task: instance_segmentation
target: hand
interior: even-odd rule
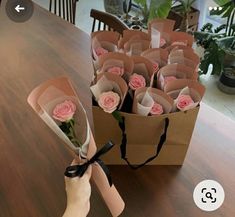
[[[65,177],[65,182],[67,198],[67,207],[63,217],[86,217],[90,209],[90,203],[91,187],[89,181],[91,176],[91,172],[92,170],[90,165],[89,167],[84,175],[80,178],[81,177],[77,177],[71,178]],[[74,160],[71,165],[77,164],[78,163]]]

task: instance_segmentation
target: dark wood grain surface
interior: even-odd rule
[[[70,24],[51,14],[35,5],[35,12],[31,20],[22,24],[13,23],[6,17],[2,6],[0,10],[0,164],[1,168],[0,179],[0,217],[55,217],[62,216],[66,203],[63,175],[64,169],[72,161],[72,155],[63,145],[57,136],[47,127],[27,104],[26,99],[30,91],[38,84],[50,78],[61,75],[67,75],[72,78],[82,102],[87,110],[89,118],[91,121],[89,86],[93,69],[91,62],[89,48],[89,36]],[[132,171],[126,166],[110,166],[111,173],[115,184],[126,203],[126,208],[121,216],[126,217],[229,217],[235,216],[235,209],[234,205],[235,197],[235,124],[226,117],[207,106],[203,103],[185,162],[182,167],[170,166],[148,166],[136,171]],[[205,179],[214,179],[223,185],[225,192],[225,201],[221,208],[216,211],[208,213],[199,210],[193,202],[192,193],[195,185]],[[90,217],[106,217],[110,215],[93,185],[92,192]]]

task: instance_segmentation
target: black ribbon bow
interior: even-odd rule
[[[104,145],[92,158],[85,163],[81,165],[74,165],[67,167],[65,172],[64,175],[71,178],[76,177],[82,177],[90,165],[96,162],[98,163],[105,173],[109,183],[110,187],[112,186],[112,181],[109,169],[107,167],[103,162],[103,161],[98,158],[103,155],[111,149],[115,145],[110,141]]]

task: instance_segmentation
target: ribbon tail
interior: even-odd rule
[[[124,201],[123,200],[117,190],[113,184],[110,188],[110,184],[104,171],[102,167],[97,163],[96,164],[92,164],[92,179],[96,185],[103,199],[111,213],[113,217],[116,217],[120,215],[124,209],[125,205]]]

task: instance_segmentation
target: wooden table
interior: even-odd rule
[[[35,5],[35,12],[31,20],[22,24],[13,23],[5,15],[3,10],[4,2],[0,11],[0,135],[0,163],[1,167],[0,184],[0,217],[61,217],[67,203],[64,188],[63,174],[65,167],[72,161],[72,156],[57,137],[40,119],[27,104],[26,99],[30,91],[37,85],[47,79],[64,74],[71,77],[91,120],[90,103],[88,86],[92,75],[92,67],[89,50],[90,46],[88,35]],[[235,216],[235,209],[234,205],[235,197],[235,124],[226,117],[202,103],[201,109],[188,153],[183,167],[169,166],[147,166],[134,172],[126,166],[110,166],[111,173],[115,184],[126,203],[126,208],[121,216],[126,217],[221,217],[230,217]],[[193,202],[192,193],[196,184],[205,179],[214,179],[222,184],[226,194],[224,203],[221,208],[214,212],[208,213],[199,210]],[[109,217],[109,213],[96,190],[92,187],[91,208],[89,217]]]

